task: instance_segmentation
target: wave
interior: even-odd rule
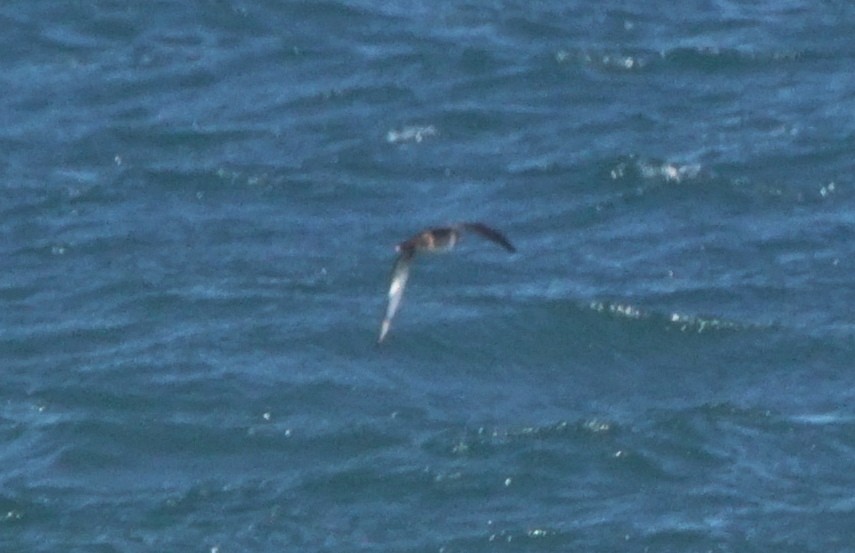
[[[646,321],[667,330],[675,330],[680,332],[701,334],[705,332],[728,331],[738,331],[758,326],[724,319],[717,317],[692,315],[675,312],[669,313],[660,313],[643,310],[631,304],[616,302],[595,301],[590,302],[589,306],[593,311],[621,319],[641,321]]]
[[[658,50],[640,48],[622,50],[570,48],[557,50],[553,55],[555,62],[561,65],[571,64],[609,72],[652,72],[672,69],[691,70],[702,72],[716,72],[752,69],[815,61],[822,58],[821,54],[808,50],[757,50],[711,46],[696,46],[692,47],[675,47]]]
[[[557,158],[537,159],[508,168],[511,173],[531,178],[543,177],[546,181],[540,195],[549,196],[551,185],[562,201],[549,204],[562,209],[600,212],[645,199],[667,196],[696,198],[701,195],[708,199],[720,199],[729,205],[778,208],[783,205],[801,204],[807,201],[822,201],[840,193],[840,188],[834,180],[816,183],[812,191],[805,191],[803,185],[789,185],[785,183],[750,180],[730,167],[711,165],[688,159],[664,159],[632,153],[593,160],[565,160]],[[573,186],[567,186],[563,181],[560,187],[553,183],[556,177],[572,179]]]

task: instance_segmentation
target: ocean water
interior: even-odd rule
[[[11,0],[0,5],[0,171],[0,552],[494,551],[827,552],[855,550],[855,71],[855,8],[847,1],[534,2],[500,1],[312,1],[60,2]],[[515,255],[468,236],[448,255],[417,257],[401,310],[381,348],[375,345],[397,243],[424,227],[479,220],[503,230],[519,250]]]

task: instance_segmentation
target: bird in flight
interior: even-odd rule
[[[378,345],[384,340],[390,328],[391,322],[400,305],[409,275],[411,262],[417,252],[445,252],[453,249],[460,239],[462,234],[472,232],[501,246],[510,252],[517,252],[515,248],[502,233],[479,222],[461,223],[446,227],[431,228],[423,231],[396,246],[396,250],[399,254],[393,267],[388,295],[388,304],[384,318],[381,324],[380,333],[377,341]]]

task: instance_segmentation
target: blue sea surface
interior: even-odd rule
[[[0,264],[0,552],[562,551],[826,553],[855,548],[855,4],[833,0],[640,2],[345,0],[298,1],[62,2],[9,0],[0,6]],[[403,304],[383,345],[376,345],[397,244],[424,228],[479,220],[504,232],[519,250],[514,255],[468,234],[448,255],[416,255]]]

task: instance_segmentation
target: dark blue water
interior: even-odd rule
[[[0,550],[40,552],[232,551],[603,551],[830,552],[855,548],[855,162],[855,9],[842,1],[546,2],[58,2],[18,0],[0,6],[0,149]],[[383,347],[374,347],[397,243],[423,228],[468,220],[485,221],[506,233],[520,251],[512,255],[470,236],[449,255],[417,258],[402,308]]]

